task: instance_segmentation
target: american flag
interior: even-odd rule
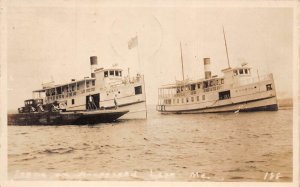
[[[131,49],[137,46],[138,44],[138,37],[136,36],[132,38],[128,41],[128,49]]]

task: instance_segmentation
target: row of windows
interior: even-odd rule
[[[193,91],[197,89],[201,89],[215,86],[224,84],[224,79],[214,79],[216,80],[205,81],[200,83],[194,84],[189,85],[185,87],[185,90],[189,90]],[[177,87],[176,93],[180,93],[180,92],[184,91],[184,87],[183,86],[178,88]]]
[[[46,90],[46,96],[50,96],[63,94],[67,92],[71,92],[75,91],[75,90],[77,86],[77,90],[81,89],[80,88],[80,84],[76,86],[74,83],[73,85],[66,86],[54,88],[52,89]],[[88,88],[90,87],[90,83],[91,81],[92,86],[95,86],[95,80],[90,81],[87,81],[86,82],[86,87]]]
[[[166,99],[164,100],[164,104],[173,104],[186,103],[198,101],[200,101],[200,96],[194,96],[196,97],[191,97],[183,98],[179,99],[179,98],[171,100],[172,99]],[[205,95],[202,95],[202,101],[205,100]]]
[[[122,75],[122,71],[117,71],[112,70],[108,71],[104,71],[104,77],[108,77],[108,75],[113,76],[121,77]]]
[[[250,74],[250,69],[248,68],[246,69],[240,69],[232,71],[234,72],[234,75],[243,74]]]

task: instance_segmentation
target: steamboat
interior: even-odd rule
[[[18,109],[19,114],[8,114],[8,124],[76,124],[109,122],[117,119],[121,117],[123,119],[145,119],[147,114],[146,107],[146,99],[144,79],[143,75],[137,74],[136,76],[130,77],[129,70],[127,76],[123,76],[123,70],[115,66],[110,68],[97,68],[97,56],[90,56],[91,72],[91,77],[85,77],[80,80],[73,79],[69,82],[64,84],[55,84],[53,81],[42,85],[42,89],[36,90],[33,91],[33,99],[25,100],[25,106]]]
[[[156,107],[156,111],[163,113],[202,113],[225,112],[256,111],[260,110],[269,111],[278,111],[278,106],[273,75],[269,74],[261,76],[253,72],[251,67],[246,63],[244,63],[239,66],[234,68],[230,67],[224,29],[223,30],[225,43],[228,63],[228,68],[222,70],[223,76],[219,77],[216,75],[212,76],[210,68],[211,61],[210,58],[203,58],[205,78],[194,80],[185,79],[183,74],[183,81],[176,81],[175,84],[164,85],[158,89],[158,103]],[[181,51],[182,73],[183,71],[183,62],[182,53]]]

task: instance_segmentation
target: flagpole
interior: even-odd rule
[[[136,46],[137,50],[137,55],[139,67],[140,74],[141,73],[141,69],[140,60],[140,52],[139,47],[139,43],[138,39],[139,41],[138,37],[138,33],[136,31],[137,44],[137,48]]]
[[[140,74],[142,73],[140,61],[140,56],[139,41],[138,34],[136,31],[137,44],[137,48],[136,46],[137,50],[137,54],[139,67]],[[147,111],[146,96],[146,88],[144,78],[144,73],[142,76],[143,80],[143,84],[145,95],[145,103],[146,115],[146,119],[147,117]]]

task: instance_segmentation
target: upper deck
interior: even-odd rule
[[[221,77],[215,76],[208,78],[204,78],[196,80],[189,80],[187,79],[183,81],[178,81],[174,84],[164,85],[158,89],[158,95],[159,99],[168,98],[179,97],[187,95],[192,95],[200,93],[213,92],[220,90],[224,90],[260,81],[266,80],[270,78],[268,75],[260,76],[253,76],[251,68],[245,65],[240,66],[242,67],[228,68],[221,71],[225,75]]]
[[[122,69],[118,68],[99,68],[94,70],[95,78],[84,77],[86,78],[79,80],[72,79],[69,83],[59,84],[55,85],[54,82],[46,83],[48,84],[43,84],[43,88],[38,90],[33,90],[33,98],[41,98],[45,99],[45,103],[49,103],[53,102],[57,100],[61,100],[73,97],[75,97],[80,94],[88,94],[95,91],[97,88],[100,92],[102,90],[109,89],[113,87],[129,84],[134,84],[142,81],[143,77],[139,74],[134,77],[128,77],[130,76],[123,77]]]

